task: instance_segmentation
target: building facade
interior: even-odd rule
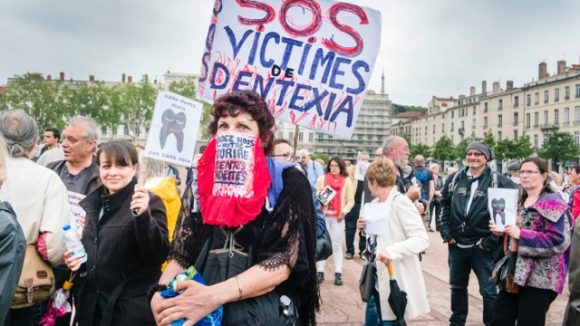
[[[474,86],[470,88],[469,96],[461,95],[456,99],[433,97],[429,103],[427,115],[411,119],[400,119],[393,122],[392,134],[409,134],[412,144],[425,144],[432,147],[441,136],[446,135],[456,144],[467,138],[474,137],[483,138],[484,133],[491,133],[498,141],[504,139],[514,140],[524,135],[528,135],[532,146],[540,148],[546,139],[546,132],[557,126],[561,131],[571,133],[574,137],[576,145],[580,146],[580,65],[566,66],[566,62],[561,60],[557,64],[557,72],[549,75],[546,62],[539,63],[538,80],[527,83],[519,87],[514,87],[513,81],[507,81],[503,89],[499,82],[494,82],[488,93],[486,80],[482,82],[481,90],[478,94]]]

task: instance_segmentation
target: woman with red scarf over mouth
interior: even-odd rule
[[[326,191],[330,188],[334,191],[334,195],[327,205],[323,205],[323,210],[326,222],[326,226],[329,231],[332,244],[333,254],[335,266],[335,279],[334,284],[338,286],[343,285],[342,276],[342,267],[343,257],[342,240],[344,235],[345,225],[344,218],[354,205],[354,191],[352,183],[350,182],[344,161],[339,157],[334,157],[329,160],[326,169],[326,174],[317,179],[317,192]],[[317,276],[318,282],[324,281],[324,271],[326,261],[319,261],[317,264]]]
[[[272,150],[274,119],[263,99],[255,93],[247,91],[229,93],[217,99],[212,109],[209,131],[213,137],[198,163],[198,182],[200,211],[184,218],[178,227],[168,265],[157,286],[161,288],[169,283],[175,275],[192,265],[210,249],[224,248],[224,244],[233,236],[237,249],[247,253],[253,265],[239,274],[214,284],[205,286],[193,281],[179,281],[175,287],[181,294],[175,298],[163,299],[158,291],[152,296],[151,306],[158,325],[170,325],[172,321],[186,319],[185,326],[192,325],[219,307],[224,306],[222,325],[228,325],[228,313],[241,305],[243,300],[272,294],[290,297],[297,314],[296,325],[315,325],[315,312],[319,307],[319,292],[315,270],[316,222],[308,180],[298,169],[283,166],[271,157],[265,157]]]

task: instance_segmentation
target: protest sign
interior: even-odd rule
[[[68,201],[70,205],[72,214],[72,219],[71,223],[75,224],[77,233],[81,238],[82,232],[84,225],[84,219],[86,215],[85,211],[78,203],[87,196],[73,191],[68,191]]]
[[[351,138],[380,45],[381,17],[378,11],[348,3],[325,0],[277,0],[261,1],[239,0],[216,0],[202,58],[202,66],[198,86],[198,97],[211,102],[227,92],[250,89],[256,92],[265,99],[274,117],[310,129],[344,138]]]
[[[255,162],[254,157],[254,153],[255,137],[242,134],[226,132],[219,132],[216,137],[216,144],[217,150],[215,167],[214,184],[212,191],[214,196],[222,196],[244,198],[249,198],[253,196],[253,174],[247,171],[253,171]]]
[[[198,133],[202,109],[202,104],[185,97],[170,92],[164,91],[158,94],[148,136],[147,143],[143,152],[144,156],[185,166],[191,166],[194,153],[197,134]]]
[[[490,219],[495,223],[497,231],[503,232],[506,225],[516,225],[518,191],[517,189],[497,188],[488,188],[488,207],[490,214]]]

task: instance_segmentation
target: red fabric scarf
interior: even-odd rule
[[[334,197],[331,200],[328,205],[328,209],[332,211],[336,212],[336,218],[342,212],[341,192],[344,186],[345,179],[341,174],[336,179],[331,173],[327,173],[325,177],[325,186],[330,186],[336,193]],[[331,217],[333,216],[328,216]]]
[[[216,168],[216,162],[217,140],[218,135],[211,140],[198,163],[198,185],[202,217],[205,224],[223,227],[236,227],[247,224],[257,218],[261,211],[264,204],[271,181],[266,162],[266,158],[263,149],[260,138],[256,136],[253,151],[253,167],[251,163],[245,168],[246,175],[246,182],[244,186],[244,195],[229,194],[224,192],[222,184],[214,184]]]

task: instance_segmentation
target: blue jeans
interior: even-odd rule
[[[395,321],[381,321],[379,315],[379,306],[376,301],[376,297],[374,293],[369,299],[366,306],[365,321],[365,326],[395,326],[400,325]]]
[[[448,260],[450,272],[451,302],[451,306],[452,314],[449,320],[451,325],[464,325],[468,314],[468,293],[467,289],[471,270],[476,274],[479,284],[479,291],[483,299],[483,321],[485,325],[490,325],[492,318],[493,305],[497,295],[497,291],[496,287],[490,280],[491,274],[493,267],[493,252],[481,249],[477,246],[465,249],[459,247],[455,244],[449,244],[449,256]]]

